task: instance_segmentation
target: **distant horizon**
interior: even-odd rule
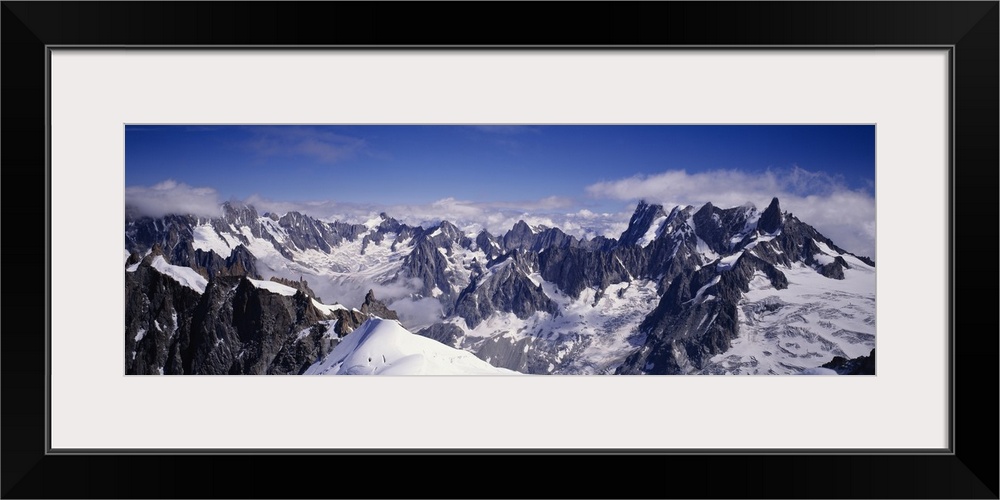
[[[126,203],[145,215],[158,216],[178,212],[217,217],[224,201],[253,205],[260,214],[296,211],[324,221],[356,222],[381,212],[413,226],[446,220],[466,230],[479,226],[493,233],[522,219],[529,224],[556,227],[581,238],[619,237],[639,200],[669,208],[710,202],[723,209],[751,202],[761,211],[776,196],[784,210],[791,211],[848,251],[875,258],[875,127],[871,125],[574,125],[475,126],[409,125],[379,126],[264,126],[126,125],[125,130]]]
[[[308,207],[300,209],[294,207],[286,210],[260,210],[253,203],[241,200],[226,200],[219,203],[220,212],[211,218],[224,215],[221,209],[227,204],[252,208],[261,216],[275,215],[281,217],[293,212],[301,214],[323,222],[336,223],[361,224],[367,220],[383,214],[387,217],[400,221],[405,215],[391,213],[384,210],[376,213],[374,211],[349,215],[342,219],[334,217],[322,217],[310,212]],[[650,205],[660,205],[668,213],[675,208],[686,208],[690,207],[697,210],[709,203],[721,209],[728,209],[751,205],[760,211],[766,208],[748,201],[738,205],[721,205],[711,202],[707,202],[695,205],[687,204],[665,204],[643,199],[629,203],[633,207],[637,207],[643,203]],[[445,222],[458,226],[455,221],[447,218],[428,218],[424,224],[409,224],[413,227],[421,227],[425,229],[434,228]],[[557,225],[541,224],[528,224],[534,227],[540,226],[562,228]],[[181,216],[198,215],[189,213],[172,213],[167,215],[176,215]],[[510,226],[522,221],[528,223],[525,219],[517,219]],[[136,209],[134,205],[126,203],[126,208]],[[503,235],[507,231],[502,231],[493,235]],[[630,217],[634,212],[629,212]]]

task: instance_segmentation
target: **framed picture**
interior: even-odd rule
[[[970,333],[996,330],[995,318],[955,313],[975,295],[992,299],[996,287],[956,279],[984,263],[981,234],[971,243],[955,234],[967,219],[992,224],[997,173],[997,3],[645,4],[611,7],[631,28],[609,41],[570,27],[551,42],[523,46],[490,30],[403,28],[412,16],[479,9],[469,5],[289,4],[110,4],[8,2],[4,4],[4,162],[11,185],[46,187],[41,209],[8,208],[8,234],[40,233],[22,257],[46,277],[7,278],[9,283],[40,283],[38,292],[9,299],[8,311],[35,311],[4,338],[4,454],[3,496],[305,496],[287,481],[272,487],[217,477],[211,494],[179,481],[151,492],[163,472],[150,465],[167,463],[177,476],[193,476],[219,464],[256,466],[282,476],[314,460],[413,466],[415,453],[428,474],[443,460],[516,454],[533,468],[553,459],[592,460],[611,475],[575,491],[622,497],[620,477],[638,462],[669,469],[707,487],[681,496],[997,497],[997,466],[975,457],[996,456],[995,430],[978,428],[970,415],[996,415],[995,401],[972,394],[956,380],[995,380],[995,368],[996,336]],[[121,242],[127,128],[148,125],[391,126],[440,124],[501,126],[642,125],[830,125],[875,127],[878,365],[875,377],[319,377],[127,377],[122,366]],[[87,459],[89,482],[46,480],[71,473]],[[654,497],[672,493],[659,477],[638,487]],[[578,14],[609,22],[606,8],[583,4]],[[723,485],[712,479],[712,470],[739,470],[738,479]],[[378,495],[412,496],[421,486],[399,484]],[[364,496],[371,484],[361,481],[334,495]],[[497,21],[521,19],[518,7],[489,15]],[[455,481],[456,493],[482,480],[468,476]],[[693,30],[692,17],[718,19],[714,25]],[[523,496],[513,485],[499,485],[496,495]],[[846,218],[855,199],[829,209]],[[605,187],[636,189],[610,177]],[[546,21],[536,31],[557,36]]]

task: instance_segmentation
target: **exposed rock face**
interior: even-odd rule
[[[446,220],[440,223],[437,227],[426,230],[424,234],[425,238],[436,244],[442,248],[449,247],[453,245],[457,245],[462,248],[468,248],[472,241],[467,237],[455,226]]]
[[[482,230],[476,237],[476,243],[479,249],[483,251],[488,260],[494,260],[503,254],[503,249],[496,237],[495,237],[486,230]]]
[[[592,251],[572,247],[549,249],[538,256],[539,267],[543,278],[558,285],[562,291],[576,298],[586,288],[604,289],[610,284],[629,280],[632,274],[624,262],[628,261],[632,266],[634,271],[643,267],[643,259],[633,252],[624,251]]]
[[[435,289],[450,295],[452,289],[450,280],[453,276],[449,265],[447,252],[442,253],[434,242],[425,237],[418,237],[412,251],[404,258],[398,279],[416,279],[420,286],[418,292],[424,296],[431,297],[436,295]]]
[[[373,290],[369,290],[366,295],[364,302],[360,308],[360,312],[365,315],[375,316],[384,319],[399,320],[398,316],[395,311],[390,310],[385,304],[375,298]]]
[[[538,258],[542,277],[556,284],[570,296],[577,297],[586,287],[601,290],[612,284],[630,281],[639,278],[651,278],[667,284],[682,271],[705,263],[697,251],[696,239],[687,223],[692,209],[675,209],[667,216],[661,206],[640,204],[622,238],[635,241],[631,244],[614,244],[582,245],[564,248],[550,248],[539,254]],[[649,232],[651,224],[661,220],[658,235],[654,240],[640,242]]]
[[[843,280],[845,277],[843,270],[850,267],[842,257],[838,255],[835,257],[833,262],[826,264],[817,264],[817,271],[824,276],[833,279]]]
[[[758,222],[758,229],[765,234],[775,234],[782,224],[783,218],[780,210],[778,198],[774,197],[761,216]]]
[[[151,267],[147,257],[134,271],[126,272],[126,374],[297,374],[330,351],[342,336],[350,333],[368,318],[368,313],[338,308],[327,315],[314,306],[312,297],[301,291],[290,297],[257,288],[247,278],[219,276],[209,281],[204,293],[200,294]],[[394,319],[396,314],[372,297],[362,307]]]
[[[745,239],[755,227],[753,223],[756,219],[757,212],[755,207],[749,205],[727,209],[721,209],[707,203],[693,215],[693,220],[696,225],[696,234],[708,245],[711,250],[721,254],[727,254],[735,248],[739,248],[748,243]]]
[[[621,374],[658,373],[662,374],[683,373],[701,368],[707,358],[728,350],[729,343],[739,335],[737,305],[743,293],[748,292],[748,285],[756,270],[762,271],[775,289],[787,289],[788,283],[784,274],[772,265],[753,255],[744,253],[729,270],[721,273],[716,263],[688,274],[683,274],[674,279],[656,308],[641,324],[640,329],[648,333],[646,345],[628,358],[617,371]]]
[[[647,204],[644,199],[639,203],[633,215],[630,220],[628,228],[623,233],[619,239],[619,244],[623,246],[637,245],[650,230],[656,231],[658,227],[652,227],[654,222],[667,216],[662,205],[654,204]]]
[[[270,281],[282,284],[300,291],[316,299],[317,301],[322,302],[322,300],[308,287],[308,282],[300,277],[299,280],[294,280],[273,276]]]
[[[277,220],[278,224],[285,236],[284,242],[279,242],[268,234],[268,238],[283,255],[289,253],[289,247],[300,250],[316,250],[328,253],[335,247],[346,241],[354,241],[369,229],[363,224],[349,224],[337,222],[331,223],[324,222],[292,210]]]
[[[251,205],[239,205],[228,202],[224,202],[222,206],[223,215],[221,220],[229,225],[236,227],[248,227],[253,235],[257,237],[262,237],[265,233],[258,219],[258,214],[255,208]]]
[[[134,271],[125,273],[125,368],[127,374],[157,374],[162,369],[166,373],[183,373],[180,353],[178,347],[182,338],[188,335],[194,314],[201,297],[197,292],[160,273],[145,261]]]
[[[788,279],[778,267],[805,264],[827,278],[844,280],[844,270],[849,268],[847,261],[822,249],[819,242],[832,251],[847,254],[813,228],[787,213],[782,214],[776,197],[759,217],[751,205],[722,210],[707,203],[693,215],[695,231],[688,241],[700,239],[713,251],[725,257],[699,268],[688,263],[679,267],[680,272],[671,277],[658,305],[643,322],[640,329],[648,334],[646,344],[630,356],[617,372],[623,374],[654,373],[672,374],[696,372],[704,367],[708,359],[729,349],[731,341],[739,336],[738,304],[757,270],[765,275],[774,289],[780,290],[788,287]]]
[[[462,329],[455,325],[450,323],[438,323],[417,332],[417,334],[433,339],[445,344],[456,348],[460,347],[463,339],[464,333]]]
[[[285,230],[288,235],[287,241],[300,249],[316,249],[329,253],[331,249],[331,242],[335,245],[339,244],[343,238],[328,225],[294,211],[286,214],[278,220],[279,226]]]
[[[580,241],[558,229],[518,222],[501,237],[482,230],[472,239],[447,220],[431,228],[407,226],[385,214],[365,224],[327,223],[297,212],[260,217],[252,206],[222,205],[219,217],[210,219],[174,215],[153,219],[127,211],[126,224],[127,279],[126,355],[131,373],[297,373],[370,316],[399,319],[370,289],[359,310],[314,307],[316,295],[305,280],[269,279],[300,291],[292,297],[257,288],[241,277],[260,279],[260,272],[270,272],[274,262],[264,259],[260,265],[249,249],[271,244],[286,259],[310,250],[329,254],[359,247],[381,265],[378,283],[405,286],[415,300],[438,299],[447,321],[421,330],[420,334],[470,350],[495,365],[533,373],[550,373],[563,357],[577,356],[589,342],[573,332],[532,330],[534,337],[514,336],[483,341],[467,338],[465,328],[476,328],[486,320],[509,312],[521,320],[561,315],[560,306],[586,295],[588,304],[596,305],[610,288],[623,297],[626,289],[613,285],[642,283],[641,312],[628,321],[633,332],[620,355],[594,369],[625,374],[705,373],[709,359],[728,351],[740,334],[740,314],[771,303],[742,304],[753,279],[778,291],[789,287],[788,271],[804,270],[831,280],[844,280],[859,263],[818,231],[781,209],[777,197],[761,213],[751,204],[725,209],[709,204],[666,209],[661,205],[640,202],[619,239],[603,237]],[[143,254],[161,255],[172,265],[189,267],[209,281],[201,295],[152,269]],[[354,273],[350,256],[339,252],[331,257],[339,273]],[[863,344],[872,341],[862,325],[844,334]],[[228,257],[214,253],[232,247]],[[853,256],[873,267],[870,258]],[[832,348],[825,355],[844,354]]]
[[[541,286],[532,281],[529,276],[538,265],[532,258],[533,254],[518,250],[514,250],[491,264],[488,273],[472,283],[459,295],[453,313],[463,318],[470,328],[474,328],[484,319],[498,312],[512,312],[519,318],[524,319],[540,310],[551,314],[558,314],[558,307],[544,292]]]
[[[459,262],[460,255],[480,247],[480,243],[464,235],[459,228],[447,221],[442,221],[438,226],[428,229],[417,228],[413,231],[412,248],[402,260],[402,264],[392,283],[417,283],[416,293],[424,297],[436,297],[445,308],[453,304],[456,298],[463,288],[467,286],[470,273],[481,272],[483,263],[475,259],[466,263]],[[483,231],[478,238],[487,245],[486,250],[490,250],[491,236]]]
[[[252,205],[236,205],[226,201],[222,206],[223,216],[206,221],[198,220],[199,224],[207,222],[215,231],[217,235],[227,233],[244,245],[248,244],[250,240],[244,231],[249,232],[253,237],[262,239],[269,242],[277,251],[287,258],[293,257],[290,251],[276,239],[264,226],[265,222],[260,219],[256,210]],[[266,221],[272,221],[269,217]]]
[[[242,243],[234,249],[228,257],[222,258],[213,251],[206,251],[199,249],[195,249],[190,257],[185,253],[175,252],[169,260],[176,265],[182,265],[194,269],[206,278],[213,278],[217,276],[247,276],[256,279],[260,278],[256,265],[256,259]],[[183,248],[187,251],[192,250],[191,243],[175,246],[175,250]]]
[[[514,249],[530,249],[534,243],[535,235],[530,226],[521,219],[503,237],[503,244],[505,252]]]
[[[514,250],[524,250],[538,253],[544,249],[573,247],[579,245],[579,241],[574,237],[566,234],[558,228],[550,228],[543,226],[536,228],[531,228],[524,220],[519,220],[503,237],[503,250],[507,252]]]
[[[822,365],[823,368],[827,368],[835,370],[839,375],[874,375],[876,362],[875,355],[875,349],[873,348],[868,356],[860,356],[851,360],[841,356],[836,356],[829,362]]]
[[[184,373],[211,374],[252,374],[287,373],[287,365],[270,366],[285,345],[296,340],[297,332],[307,329],[322,318],[301,291],[292,298],[257,288],[245,279],[239,279],[233,288],[233,279],[222,279],[210,282],[192,320],[190,339],[187,343],[181,343],[181,349]]]
[[[236,240],[244,245],[243,253],[247,251],[245,247],[250,241],[246,233],[270,243],[280,254],[289,259],[293,258],[292,250],[316,250],[329,253],[332,248],[346,241],[354,241],[369,230],[364,224],[327,223],[294,211],[279,217],[273,213],[261,218],[252,205],[237,205],[226,201],[221,207],[221,217],[205,219],[192,216],[168,215],[161,218],[153,218],[140,215],[131,210],[126,209],[126,250],[143,253],[156,244],[160,245],[171,264],[189,267],[197,261],[195,257],[196,250],[193,246],[195,226],[209,225],[221,240]],[[272,233],[281,235],[280,242]],[[273,231],[266,227],[267,223],[273,227]]]
[[[568,235],[558,228],[544,228],[535,238],[530,250],[537,253],[546,249],[575,247],[579,245],[579,241],[574,236]]]
[[[199,224],[198,218],[191,216],[167,215],[160,218],[154,218],[132,214],[134,218],[129,217],[130,211],[126,210],[125,239],[127,251],[143,254],[156,245],[169,251],[183,242],[189,242],[193,240],[193,227]]]
[[[542,373],[543,368],[535,360],[531,348],[531,339],[527,337],[521,339],[499,338],[496,342],[492,341],[483,342],[475,354],[481,359],[485,360],[494,366],[506,368],[524,373]]]
[[[422,228],[409,226],[401,223],[384,213],[380,213],[381,221],[374,232],[365,234],[362,241],[362,254],[364,254],[370,244],[381,244],[388,235],[396,235],[390,248],[392,251],[396,251],[401,243],[413,238],[422,232]],[[358,229],[358,233],[350,238],[353,239],[364,232],[367,228],[363,225],[352,226],[352,235]]]
[[[334,311],[331,315],[336,322],[334,325],[334,331],[338,336],[342,337],[352,332],[369,317],[355,308],[350,310],[344,309]]]
[[[268,368],[267,374],[302,374],[312,363],[325,357],[338,343],[342,334],[332,334],[327,322],[320,322],[299,333],[295,341],[285,342],[275,355]]]
[[[599,235],[592,239],[580,242],[581,247],[589,250],[598,251],[607,251],[617,246],[617,240]]]

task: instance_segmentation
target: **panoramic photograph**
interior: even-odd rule
[[[128,375],[875,375],[876,320],[875,125],[153,125],[125,125],[124,248],[125,288],[124,374]]]

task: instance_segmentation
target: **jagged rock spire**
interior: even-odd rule
[[[378,317],[384,319],[399,320],[398,316],[396,312],[390,309],[382,302],[376,299],[373,289],[369,289],[366,295],[365,300],[360,309],[363,314]]]
[[[782,226],[782,217],[778,198],[774,197],[768,206],[761,215],[757,226],[759,230],[765,233],[774,233]]]

